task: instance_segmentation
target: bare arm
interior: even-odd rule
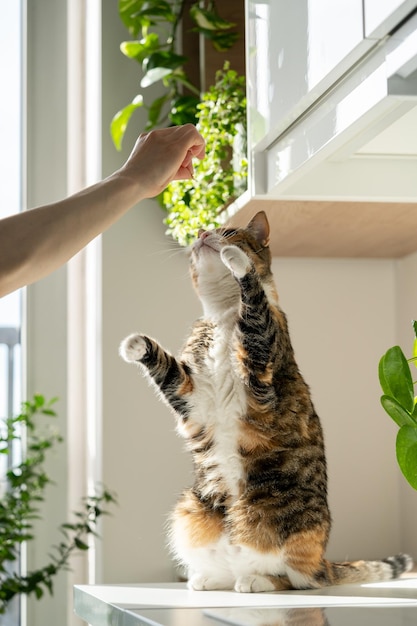
[[[142,199],[156,196],[173,180],[192,178],[192,157],[204,157],[204,141],[193,125],[186,126],[161,129],[144,134],[139,137],[130,156],[121,169],[102,181],[61,201],[36,208],[0,220],[0,297],[18,288],[36,281],[65,263],[94,238],[110,226]]]

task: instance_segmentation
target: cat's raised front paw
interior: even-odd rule
[[[119,354],[125,361],[130,363],[139,361],[145,356],[147,349],[147,344],[143,336],[137,333],[135,333],[127,337],[121,342],[119,350]]]
[[[251,269],[251,263],[247,255],[238,247],[233,245],[228,245],[223,247],[220,254],[223,262],[228,269],[239,279],[244,277]]]

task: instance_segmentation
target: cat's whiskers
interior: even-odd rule
[[[149,257],[161,257],[165,266],[168,263],[173,259],[177,259],[183,256],[185,261],[184,266],[184,272],[179,276],[183,279],[189,281],[189,262],[188,258],[190,253],[187,248],[181,247],[175,245],[164,249],[155,251],[150,254]]]
[[[185,249],[177,246],[171,246],[173,247],[153,251],[149,255],[149,257],[164,257],[168,260],[170,260],[174,257],[182,255],[186,260],[186,254]]]

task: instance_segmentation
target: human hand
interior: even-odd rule
[[[154,197],[164,190],[169,183],[174,180],[183,180],[192,178],[193,174],[192,158],[196,157],[200,159],[205,156],[205,141],[192,123],[186,125],[153,130],[142,134],[138,138],[130,156],[119,172],[136,182],[143,197]]]

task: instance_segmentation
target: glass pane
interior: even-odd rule
[[[0,0],[0,83],[2,87],[2,96],[0,102],[0,218],[20,211],[22,206],[22,82],[23,75],[22,66],[22,38],[23,0]],[[0,427],[4,427],[4,419],[18,413],[22,399],[21,348],[20,344],[21,326],[21,292],[16,292],[0,299]],[[5,476],[7,469],[20,457],[21,451],[14,447],[11,455],[0,455],[0,499],[7,486]],[[0,616],[0,623],[5,626],[20,626],[20,608],[18,598],[9,605],[6,615]],[[11,567],[18,568],[20,563],[14,563]]]

